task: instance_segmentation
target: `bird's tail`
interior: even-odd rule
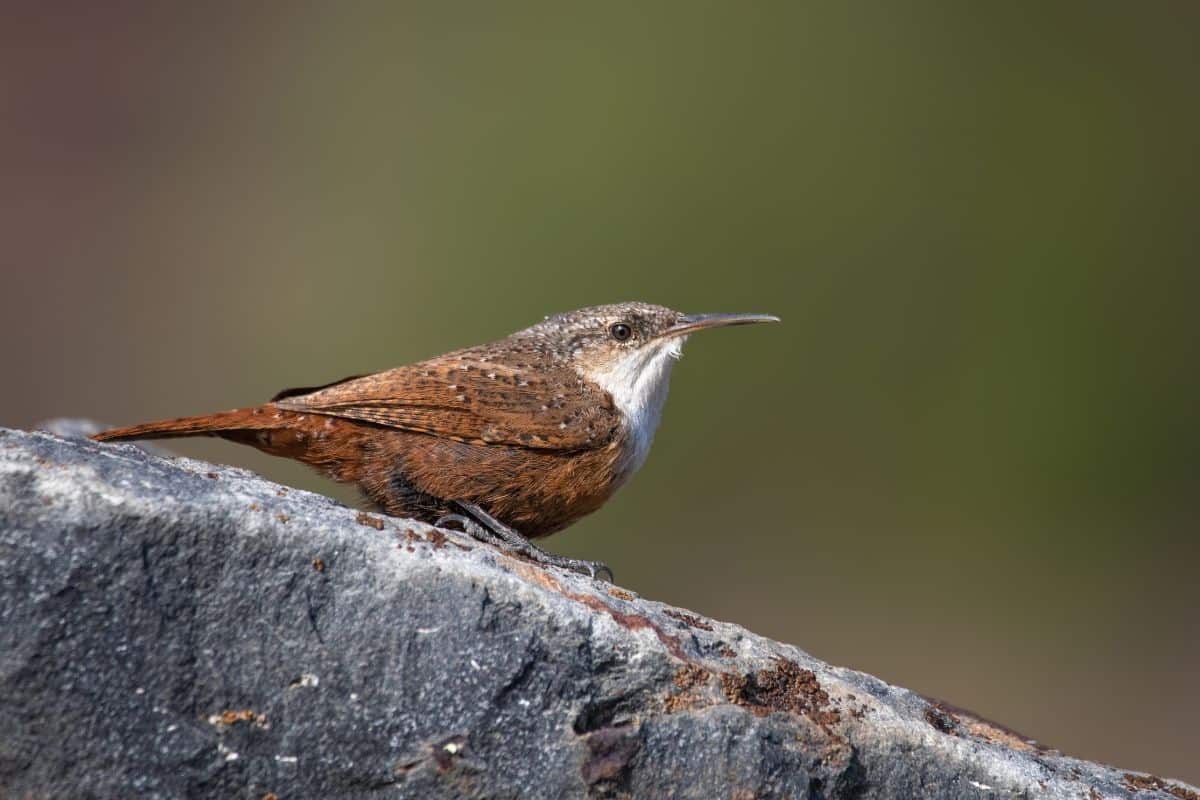
[[[252,446],[268,454],[295,459],[314,467],[336,480],[352,482],[358,480],[361,454],[366,442],[361,425],[347,420],[283,409],[271,403],[260,406],[211,414],[152,422],[104,431],[93,436],[94,440],[104,442],[201,436],[211,436]]]
[[[95,441],[123,441],[143,439],[161,439],[208,435],[229,438],[243,438],[232,434],[242,434],[255,431],[267,431],[285,427],[283,416],[292,414],[276,410],[271,405],[240,409],[213,414],[185,417],[146,423],[104,431],[91,436]]]

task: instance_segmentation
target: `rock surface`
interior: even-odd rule
[[[1200,798],[1192,787],[1066,757],[992,724],[858,672],[828,666],[793,647],[575,575],[536,567],[451,532],[347,508],[321,496],[280,487],[244,471],[183,459],[162,459],[138,449],[0,428],[0,797],[216,797],[225,798],[841,798]]]

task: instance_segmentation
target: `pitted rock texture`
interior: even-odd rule
[[[324,497],[277,486],[247,472],[190,460],[161,458],[134,447],[0,429],[0,796],[17,798],[586,798],[1200,798],[1196,789],[1158,778],[1072,759],[983,720],[858,672],[829,666],[793,647],[566,572],[540,569],[456,533],[344,507]]]

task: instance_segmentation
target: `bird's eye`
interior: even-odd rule
[[[622,342],[629,340],[633,334],[631,326],[625,323],[616,323],[611,326],[609,330],[612,337],[616,340]]]

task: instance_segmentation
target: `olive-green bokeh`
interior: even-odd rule
[[[511,4],[432,2],[274,6],[96,4],[92,11],[9,10],[0,37],[0,374],[0,424],[23,426],[60,414],[124,423],[250,404],[277,390],[399,364],[506,334],[556,310],[640,298],[689,311],[764,311],[782,315],[784,325],[713,332],[690,340],[653,453],[642,473],[603,511],[549,542],[557,551],[609,561],[623,586],[725,619],[997,719],[1072,753],[1200,782],[1199,432],[1197,359],[1200,233],[1200,7],[1191,2]],[[301,468],[222,443],[194,442],[178,451],[248,466],[295,486],[331,491]]]

